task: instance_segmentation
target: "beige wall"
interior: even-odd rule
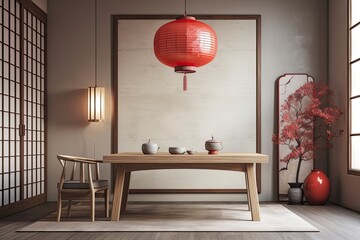
[[[341,109],[346,110],[347,89],[346,80],[347,82],[347,0],[330,0],[329,3],[329,81],[330,87],[335,91],[335,101],[340,104]],[[346,134],[340,138],[335,139],[335,143],[336,149],[330,150],[329,167],[332,184],[332,190],[331,199],[336,202],[348,208],[360,211],[360,176],[354,176],[347,174],[347,149]],[[345,115],[338,126],[346,131],[347,127],[347,111],[345,111]]]
[[[183,1],[156,0],[152,1],[140,0],[136,1],[104,0],[98,1],[98,79],[100,84],[106,87],[106,122],[98,124],[89,124],[86,120],[86,88],[93,83],[94,79],[94,7],[90,0],[51,0],[48,4],[48,184],[48,200],[56,200],[56,186],[60,173],[60,166],[56,159],[56,154],[72,154],[88,156],[93,156],[95,144],[95,157],[101,158],[101,156],[110,152],[110,136],[111,100],[110,92],[111,82],[111,14],[182,14],[183,6]],[[277,77],[287,72],[302,72],[309,73],[317,79],[327,79],[327,0],[321,0],[316,1],[310,0],[226,0],[222,1],[212,0],[192,0],[188,5],[188,13],[201,14],[262,14],[262,20],[262,113],[262,137],[261,141],[263,153],[270,155],[270,163],[263,166],[261,200],[274,200],[276,196],[276,164],[273,160],[273,145],[271,141],[274,125],[274,83]],[[240,199],[235,195],[183,195],[169,196],[157,195],[147,196],[130,196],[132,200],[165,200],[169,199],[188,200],[235,200]],[[110,174],[109,167],[103,166],[102,171],[108,179]]]

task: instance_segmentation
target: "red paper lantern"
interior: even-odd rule
[[[213,60],[217,51],[217,39],[215,31],[208,25],[202,22],[198,21],[193,17],[187,16],[183,16],[160,27],[156,33],[154,39],[154,51],[156,56],[159,61],[168,66],[174,68],[175,72],[185,74],[184,79],[184,91],[187,91],[187,83],[186,74],[196,72],[196,68],[207,64]]]

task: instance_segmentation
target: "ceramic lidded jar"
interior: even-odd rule
[[[159,148],[160,148],[156,143],[152,143],[149,138],[149,140],[148,143],[146,143],[142,144],[142,152],[145,154],[156,154]]]
[[[212,139],[211,140],[207,140],[205,143],[205,149],[209,151],[208,154],[217,154],[218,152],[219,151],[223,149],[223,146],[221,141],[219,141],[215,140],[213,136],[212,135]]]

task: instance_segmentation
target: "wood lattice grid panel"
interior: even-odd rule
[[[12,205],[27,198],[26,207],[39,201],[32,197],[43,197],[45,192],[45,74],[45,29],[46,17],[30,0],[0,0],[0,102],[0,215],[23,209],[20,205]]]
[[[0,54],[1,58],[0,67],[1,82],[0,87],[0,134],[2,140],[0,146],[0,206],[7,205],[19,201],[21,196],[20,181],[20,177],[21,165],[20,160],[21,156],[20,149],[20,139],[18,129],[20,122],[20,117],[21,113],[20,106],[20,63],[21,59],[20,54],[20,5],[17,1],[5,0],[0,0],[1,7],[0,10]]]
[[[45,29],[44,24],[29,11],[24,10],[24,85],[24,121],[25,127],[24,158],[24,198],[30,198],[41,194],[45,192],[45,118],[44,112],[45,104]]]

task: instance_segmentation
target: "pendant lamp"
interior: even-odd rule
[[[95,0],[95,85],[93,86],[88,87],[88,121],[91,122],[100,122],[104,120],[105,118],[105,91],[104,87],[101,87],[97,86],[97,25],[97,0]]]
[[[196,72],[197,68],[207,64],[213,60],[217,51],[217,37],[215,31],[208,25],[202,22],[198,21],[193,17],[186,15],[186,0],[185,1],[185,11],[184,16],[179,17],[175,20],[165,24],[158,29],[154,38],[154,52],[158,60],[166,66],[173,67],[175,72],[184,74],[183,83],[183,90],[187,91],[187,78],[186,74]]]

